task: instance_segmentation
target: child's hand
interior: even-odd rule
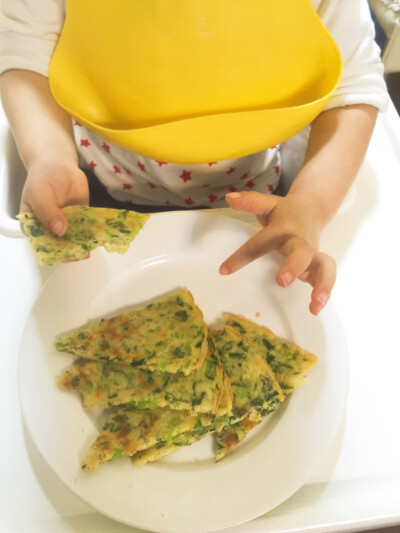
[[[285,263],[278,272],[276,278],[279,285],[285,287],[292,283],[296,278],[309,283],[313,288],[311,295],[310,312],[316,315],[322,310],[328,300],[336,278],[336,266],[334,260],[329,256],[318,251],[319,239],[322,228],[317,207],[310,199],[294,194],[283,197],[252,192],[228,193],[226,200],[232,208],[253,213],[264,227],[228,258],[220,267],[220,274],[229,274],[234,272],[256,259],[274,250],[286,257]]]
[[[89,198],[89,191],[86,176],[74,163],[63,163],[57,160],[48,158],[40,158],[31,164],[21,198],[20,212],[32,211],[43,224],[57,236],[63,235],[67,229],[67,221],[61,209],[63,207],[76,204],[87,205]]]

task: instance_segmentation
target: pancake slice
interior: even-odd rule
[[[221,385],[221,392],[217,409],[216,413],[217,417],[221,420],[225,418],[229,420],[232,415],[233,401],[233,394],[229,379],[221,365],[222,382]]]
[[[244,418],[240,421],[225,428],[220,432],[216,434],[217,449],[216,454],[216,460],[219,461],[230,451],[246,438],[248,433],[261,422],[263,418],[261,414],[253,413],[252,414]]]
[[[224,317],[228,325],[236,329],[243,337],[251,342],[270,365],[282,390],[283,394],[287,396],[304,383],[307,373],[318,360],[316,356],[304,350],[297,345],[276,337],[272,331],[253,322],[241,316],[225,313]],[[243,441],[251,429],[258,425],[269,412],[260,411],[259,418],[253,414],[237,423],[220,429],[216,436],[217,442],[217,461],[221,459],[238,444]]]
[[[252,344],[245,339],[234,329],[228,326],[221,331],[211,331],[210,336],[229,380],[233,396],[232,415],[229,420],[229,425],[237,422],[253,411],[268,413],[274,410],[284,397],[279,385],[271,369]]]
[[[153,371],[187,374],[202,366],[207,352],[207,328],[201,311],[195,303],[192,294],[187,290],[181,290],[176,293],[139,308],[78,330],[71,335],[56,341],[56,348],[85,358],[147,368]]]
[[[224,313],[224,318],[227,324],[235,329],[246,339],[254,345],[265,360],[269,363],[284,394],[287,395],[304,383],[307,373],[314,365],[318,359],[316,356],[304,350],[296,344],[287,341],[278,337],[270,330],[238,315]]]
[[[135,466],[140,466],[151,462],[155,462],[182,449],[182,448],[193,444],[199,441],[211,433],[215,431],[214,425],[210,425],[184,433],[173,438],[171,442],[161,442],[151,448],[138,452],[130,459]]]
[[[33,213],[20,213],[17,217],[20,221],[33,249],[37,255],[40,265],[52,265],[58,262],[68,260],[78,260],[86,258],[89,252],[102,245],[109,252],[125,253],[134,239],[147,221],[149,215],[127,210],[121,210],[105,208],[97,208],[79,205],[62,208],[68,222],[67,232],[62,236],[56,236],[52,233],[37,219]]]
[[[201,367],[188,375],[163,373],[142,368],[97,361],[80,358],[75,361],[70,369],[61,376],[58,381],[59,388],[63,390],[75,390],[81,394],[83,406],[89,408],[94,406],[107,407],[123,404],[129,404],[140,409],[157,408],[168,406],[172,409],[179,410],[187,410],[194,413],[205,412],[217,412],[223,387],[225,386],[223,371],[214,355],[209,353]]]
[[[86,457],[82,463],[82,469],[89,472],[95,470],[101,463],[127,456],[132,456],[139,451],[151,448],[161,442],[170,443],[181,439],[181,435],[194,430],[196,426],[199,427],[199,419],[203,427],[212,425],[213,417],[205,414],[196,417],[185,411],[174,411],[168,408],[154,409],[137,409],[131,406],[120,406],[113,411],[100,433],[92,445]]]

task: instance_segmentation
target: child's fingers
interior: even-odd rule
[[[57,236],[61,236],[66,232],[68,223],[66,218],[58,204],[53,190],[49,187],[43,187],[40,196],[36,196],[32,199],[31,204],[32,209],[38,219],[51,231]]]
[[[235,192],[227,194],[225,198],[230,207],[237,210],[244,210],[258,216],[262,216],[266,214],[275,207],[279,200],[277,196],[261,193],[254,191],[249,191],[247,192]]]
[[[299,240],[295,245],[292,251],[287,257],[283,266],[278,272],[276,278],[277,282],[280,286],[285,287],[292,283],[296,279],[301,277],[308,269],[313,259],[315,252],[311,246],[310,246],[304,241]]]
[[[321,311],[328,301],[336,279],[336,262],[329,256],[322,253],[317,253],[313,260],[312,269],[314,270],[313,277],[313,289],[311,295],[311,302],[309,307],[312,314],[316,315]]]
[[[219,269],[220,274],[224,275],[233,273],[246,265],[279,247],[282,243],[283,236],[279,235],[270,235],[270,231],[263,229],[257,233],[247,241],[226,260],[221,265]]]

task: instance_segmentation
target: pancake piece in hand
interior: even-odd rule
[[[270,330],[238,315],[224,313],[224,319],[229,326],[235,329],[247,340],[253,344],[271,367],[282,390],[285,395],[290,394],[295,389],[304,383],[307,373],[314,365],[318,359],[316,356],[304,350],[295,344],[279,338]]]
[[[40,265],[52,265],[58,262],[68,260],[78,260],[86,258],[89,252],[102,245],[109,252],[125,253],[134,239],[147,221],[149,215],[127,210],[122,210],[75,205],[63,208],[63,212],[68,221],[68,227],[66,233],[62,236],[56,236],[51,232],[37,219],[33,213],[20,213],[17,217],[20,221],[33,249],[37,255]]]
[[[201,367],[188,375],[153,372],[148,369],[91,360],[80,358],[75,361],[70,369],[61,376],[58,382],[59,388],[63,390],[75,390],[81,393],[83,407],[88,408],[95,406],[106,407],[128,403],[140,409],[153,408],[168,406],[172,409],[190,411],[194,413],[203,412],[217,412],[224,383],[223,371],[214,355],[209,353]]]
[[[131,406],[120,406],[111,414],[104,427],[91,447],[82,464],[82,470],[93,471],[103,462],[127,456],[132,456],[138,452],[155,446],[159,443],[171,443],[182,440],[182,434],[193,431],[195,427],[199,427],[199,419],[204,427],[211,426],[213,417],[204,413],[196,417],[185,411],[174,411],[168,408],[156,409],[137,409]]]
[[[162,372],[188,374],[202,365],[207,352],[207,328],[201,311],[196,305],[189,290],[182,290],[176,293],[142,307],[89,326],[57,341],[56,348],[85,358],[147,368]]]
[[[279,385],[271,369],[252,344],[245,339],[234,329],[228,326],[221,331],[211,331],[210,336],[222,365],[230,382],[230,386],[233,394],[232,415],[227,422],[231,424],[236,423],[253,411],[266,413],[273,411],[284,398]],[[220,422],[224,423],[221,418]]]

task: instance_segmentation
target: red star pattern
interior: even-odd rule
[[[186,183],[186,182],[191,180],[191,172],[189,172],[185,170],[184,169],[182,173],[179,177]]]
[[[251,190],[256,187],[253,179],[249,177],[250,172],[246,172],[241,175],[239,179],[243,181],[243,185],[238,184],[237,186],[226,184],[225,191],[231,193],[242,190],[243,186]],[[133,162],[132,170],[124,166],[120,167],[111,163],[114,175],[123,174],[130,176],[135,175],[134,164]],[[194,179],[192,176],[193,171],[189,171],[181,167],[177,167],[181,175],[175,174],[185,183]],[[163,185],[145,179],[145,183],[152,189],[158,188],[167,191],[170,190]],[[237,177],[241,169],[231,165],[226,171],[225,169],[219,174],[232,174],[238,171]],[[207,201],[211,203],[223,198],[223,196],[210,193],[207,197]],[[184,203],[189,207],[193,206],[196,202],[196,195],[194,200],[191,196],[184,198]],[[121,183],[122,177],[119,185],[123,190],[130,191],[135,187],[130,183]],[[93,142],[86,138],[79,140],[81,147],[87,147],[92,146]],[[92,160],[88,165],[92,171],[100,172],[97,168],[100,164]],[[101,140],[101,149],[109,153],[111,146]],[[142,172],[146,172],[146,165],[142,162],[137,160],[136,164]],[[211,183],[199,184],[196,187],[200,194],[200,187],[206,188],[211,187]],[[158,166],[169,165],[169,163],[159,160],[153,160]],[[275,165],[273,169],[276,175],[280,174],[281,169],[280,165]],[[267,184],[268,192],[274,193],[275,184]],[[219,163],[215,161],[206,164],[210,167]],[[73,126],[82,126],[79,122],[75,121]],[[269,149],[278,149],[278,146],[274,145]],[[132,200],[126,200],[126,203],[132,203]],[[167,199],[164,203],[171,205]]]
[[[269,148],[271,149],[277,149],[277,147],[278,146],[274,145]]]
[[[81,122],[80,124],[76,119],[74,122],[74,126],[76,126],[80,127],[81,126]]]

